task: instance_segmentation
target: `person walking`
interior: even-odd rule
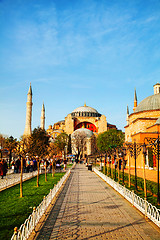
[[[7,162],[3,159],[0,163],[0,175],[2,178],[2,180],[5,175],[6,177],[7,169],[8,169]]]
[[[3,180],[3,165],[1,160],[0,162],[0,175]]]

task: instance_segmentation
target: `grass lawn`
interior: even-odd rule
[[[37,189],[36,184],[36,182],[37,178],[35,177],[23,183],[23,198],[19,197],[20,193],[20,189],[19,184],[13,187],[8,189],[1,192],[0,193],[0,240],[6,240],[11,239],[13,232],[14,227],[18,227],[19,228],[21,224],[23,224],[26,218],[32,213],[33,209],[34,206],[38,206],[41,202],[42,201],[44,196],[46,196],[49,192],[65,173],[61,172],[57,173],[56,172],[54,178],[50,175],[52,174],[47,174],[47,182],[45,182],[45,177],[44,175],[40,175],[39,181],[40,185]]]

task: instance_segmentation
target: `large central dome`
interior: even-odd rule
[[[85,103],[84,106],[79,107],[73,110],[74,111],[70,114],[73,116],[86,116],[95,117],[99,117],[102,115],[100,114],[99,114],[97,110],[91,107],[87,106],[86,105]]]
[[[136,112],[146,111],[151,110],[160,110],[160,93],[156,94],[155,94],[148,97],[141,101],[136,108],[135,111]]]

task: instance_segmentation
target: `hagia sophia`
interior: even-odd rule
[[[85,153],[85,154],[90,155],[92,154],[92,144],[90,140],[93,135],[97,136],[98,134],[107,131],[108,129],[115,128],[116,130],[116,126],[107,122],[105,115],[100,114],[97,110],[93,108],[86,105],[86,103],[85,102],[84,106],[79,107],[74,110],[65,117],[65,120],[60,121],[49,126],[47,130],[46,130],[51,139],[53,140],[59,135],[64,132],[68,134],[68,135],[75,136],[75,133],[82,134],[82,132],[86,135],[87,141],[87,147]],[[30,85],[27,97],[27,104],[26,119],[26,123],[24,133],[24,135],[30,135],[31,133],[32,111],[32,92],[31,83]],[[45,111],[44,102],[42,106],[41,117],[41,122],[40,126],[43,130],[45,127]]]
[[[160,83],[158,83],[153,86],[154,90],[154,94],[142,100],[138,105],[136,89],[134,95],[134,102],[133,113],[129,114],[129,109],[127,105],[127,119],[126,117],[127,125],[123,128],[125,128],[125,143],[132,143],[134,142],[139,143],[143,143],[146,137],[153,137],[157,138],[160,130]],[[89,106],[88,107],[85,102],[84,106],[78,107],[66,116],[64,120],[60,121],[49,126],[47,130],[46,130],[52,139],[54,139],[60,134],[64,132],[72,136],[75,132],[80,134],[81,132],[85,133],[88,140],[94,135],[96,137],[100,133],[102,133],[112,128],[117,129],[116,125],[111,124],[107,122],[106,116],[100,113],[95,109]],[[32,89],[30,84],[27,100],[26,123],[25,128],[24,135],[31,134],[32,110]],[[156,168],[157,163],[154,160],[156,156],[152,156],[153,159],[149,159],[149,154],[147,151],[146,167]],[[41,114],[41,123],[40,125],[43,130],[45,127],[45,108],[43,103]],[[140,154],[137,159],[137,167],[142,168],[142,154]],[[134,166],[134,159],[131,157],[129,161],[129,153],[126,157],[128,161],[127,160],[127,164]],[[88,145],[88,148],[86,152],[88,155],[92,154],[92,147]]]

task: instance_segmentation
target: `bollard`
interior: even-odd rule
[[[18,230],[18,228],[16,226],[14,229],[14,236],[13,240],[17,240]]]
[[[46,197],[44,195],[43,199],[44,205],[44,211],[46,208]]]
[[[147,218],[147,203],[146,198],[144,198],[145,204],[145,218]]]
[[[33,231],[35,229],[35,225],[36,217],[36,207],[33,207]]]
[[[126,193],[126,189],[124,184],[124,199],[125,197]]]
[[[52,200],[52,189],[50,189],[50,192],[51,200],[50,203]]]
[[[132,206],[134,206],[134,199],[135,197],[134,190],[132,190]]]

